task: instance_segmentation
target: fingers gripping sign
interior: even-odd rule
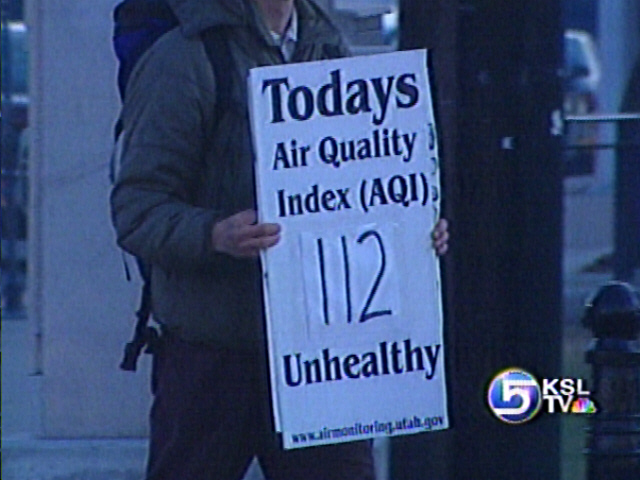
[[[450,236],[449,233],[448,222],[445,218],[440,218],[437,222],[432,231],[431,235],[433,248],[435,249],[438,256],[443,256],[448,250],[448,244]]]
[[[245,210],[221,220],[214,225],[212,231],[212,244],[215,251],[240,258],[256,258],[261,250],[269,248],[279,243],[281,226],[274,223],[257,223],[257,213],[253,210]]]

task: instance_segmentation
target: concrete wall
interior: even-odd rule
[[[130,338],[138,288],[125,280],[121,254],[115,244],[108,213],[108,166],[114,121],[119,109],[115,83],[115,59],[111,49],[111,11],[117,0],[31,0],[27,6],[27,19],[30,29],[30,49],[32,53],[31,89],[31,157],[30,161],[31,193],[29,318],[33,325],[35,344],[35,370],[42,373],[41,410],[41,437],[123,437],[145,435],[149,396],[147,382],[148,357],[143,362],[142,371],[135,375],[118,371],[123,344]]]

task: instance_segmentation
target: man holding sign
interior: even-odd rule
[[[277,246],[286,231],[275,221],[257,223],[253,149],[249,122],[246,78],[250,68],[348,56],[344,41],[330,21],[310,0],[167,0],[180,22],[180,27],[164,35],[142,58],[131,77],[121,117],[124,133],[122,167],[112,193],[112,213],[119,244],[151,266],[153,315],[162,328],[162,341],[154,356],[155,397],[151,415],[151,432],[147,479],[240,479],[252,458],[257,455],[268,479],[373,479],[370,442],[362,441],[289,451],[280,448],[270,414],[259,253]],[[229,98],[219,99],[217,89],[222,73],[213,71],[203,47],[202,33],[211,28],[223,29],[234,68]],[[432,231],[432,244],[438,254],[446,253],[448,237],[446,221],[439,220]],[[391,132],[387,136],[392,149],[403,141]]]

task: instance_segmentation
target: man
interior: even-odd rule
[[[124,128],[122,166],[112,194],[112,212],[120,246],[150,264],[153,314],[162,327],[163,337],[159,351],[154,354],[154,402],[151,413],[151,433],[147,480],[240,479],[256,454],[268,479],[366,480],[374,478],[370,442],[360,442],[290,451],[280,449],[270,417],[258,252],[275,246],[281,237],[279,224],[256,224],[253,165],[247,109],[246,74],[253,66],[315,60],[348,55],[347,47],[337,30],[310,0],[168,0],[180,22],[180,28],[167,33],[141,58],[129,81],[121,119]],[[200,37],[210,27],[225,29],[234,68],[230,99],[217,98],[216,77]],[[433,232],[434,246],[439,253],[447,251],[447,222],[441,221]],[[229,106],[220,114],[223,99]]]

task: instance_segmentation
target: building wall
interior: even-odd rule
[[[143,361],[142,371],[135,375],[119,371],[118,366],[123,346],[131,334],[138,287],[125,281],[122,257],[115,244],[108,213],[108,167],[114,122],[118,109],[115,75],[115,58],[111,49],[111,12],[116,0],[33,0],[28,3],[27,20],[30,29],[31,71],[31,147],[30,170],[31,182],[29,319],[33,323],[35,371],[42,373],[41,408],[41,435],[45,437],[122,437],[145,435],[149,397],[147,382],[148,357]]]

